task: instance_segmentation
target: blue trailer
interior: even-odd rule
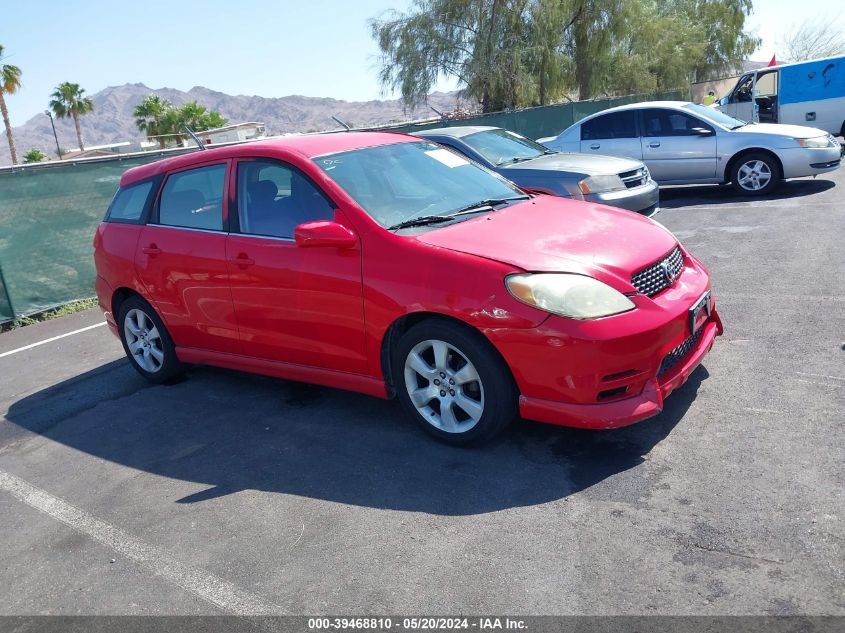
[[[845,136],[845,56],[763,68],[747,73],[740,78],[730,93],[720,100],[718,108],[724,112],[743,120],[765,123],[777,123],[810,126],[826,131],[832,134]]]

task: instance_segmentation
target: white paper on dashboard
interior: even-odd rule
[[[431,157],[445,165],[452,168],[468,164],[468,161],[454,153],[445,149],[436,149],[434,150],[426,151],[425,154]]]

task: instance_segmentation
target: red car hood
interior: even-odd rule
[[[416,236],[418,240],[430,245],[467,253],[509,264],[526,271],[543,272],[569,272],[590,275],[623,291],[631,291],[630,281],[632,274],[669,253],[677,242],[676,238],[659,224],[635,213],[601,205],[549,196],[538,196],[530,200],[462,222]]]

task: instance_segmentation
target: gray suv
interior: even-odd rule
[[[659,209],[659,187],[651,178],[648,170],[642,162],[630,159],[575,153],[561,153],[547,148],[514,132],[500,128],[485,126],[459,126],[426,130],[414,134],[448,147],[510,180],[524,190],[537,193],[543,193],[604,204],[637,212],[646,215],[654,215]]]

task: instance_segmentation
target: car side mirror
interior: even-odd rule
[[[342,249],[354,248],[358,242],[356,235],[349,229],[342,225],[331,221],[313,221],[297,225],[294,232],[295,243],[300,247],[332,247]]]
[[[726,96],[721,98],[718,102],[720,106],[724,106],[728,105],[730,101],[730,96]]]
[[[691,128],[691,132],[696,135],[701,136],[709,136],[713,134],[713,131],[707,128],[701,127],[695,127]]]

